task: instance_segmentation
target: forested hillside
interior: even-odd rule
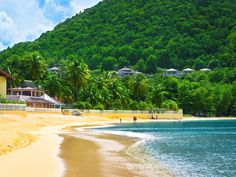
[[[46,60],[49,65],[58,65],[59,61],[68,59],[79,58],[84,60],[91,70],[101,68],[107,70],[111,70],[126,66],[130,66],[138,70],[148,73],[156,73],[159,68],[172,68],[182,69],[188,67],[192,67],[195,69],[206,67],[212,68],[227,67],[236,67],[236,0],[105,0],[97,5],[75,16],[56,26],[54,30],[44,34],[38,39],[33,42],[27,42],[18,44],[0,53],[0,65],[5,68],[10,67],[14,71],[15,67],[19,71],[21,67],[18,65],[29,52],[38,51]]]
[[[50,96],[56,97],[74,107],[82,109],[112,109],[155,110],[159,111],[166,110],[176,110],[183,107],[184,113],[200,116],[236,116],[236,0],[104,0],[104,1],[56,26],[54,30],[44,34],[38,39],[32,42],[21,43],[0,53],[0,67],[11,73],[16,79],[13,83],[15,87],[19,86],[22,80],[27,79],[33,80],[37,85],[42,87]],[[163,77],[161,70],[167,68],[183,69],[189,67],[197,70],[206,67],[213,69],[208,72],[197,71],[180,77]],[[119,77],[115,70],[124,66],[128,66],[140,71],[153,74],[151,78],[144,74],[140,74],[133,76]],[[49,71],[48,67],[59,66],[59,71],[55,73]]]

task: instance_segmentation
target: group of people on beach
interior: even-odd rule
[[[153,114],[152,114],[150,119],[157,119],[158,117],[158,116],[157,114],[155,118]],[[133,116],[133,122],[136,122],[137,121],[137,117],[135,116]],[[120,119],[120,123],[122,123],[122,119]]]
[[[137,117],[135,115],[133,118],[133,122],[136,122],[137,121]],[[120,119],[120,123],[122,123],[122,119]]]

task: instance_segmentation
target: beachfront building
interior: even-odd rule
[[[123,77],[126,76],[130,75],[143,74],[141,72],[135,71],[129,68],[125,67],[123,68],[122,68],[118,70],[119,76]]]
[[[184,69],[183,72],[185,74],[191,73],[195,71],[194,70],[190,68],[186,68],[188,69]]]
[[[169,69],[165,71],[164,70],[163,76],[170,76],[179,77],[183,75],[182,73],[175,69],[171,68],[172,69]]]
[[[0,70],[0,95],[5,98],[6,98],[7,90],[7,79],[15,80],[14,79],[10,74],[9,74],[1,69]]]
[[[28,107],[43,108],[50,108],[61,107],[63,104],[55,99],[52,98],[45,94],[44,90],[41,89],[36,87],[32,81],[26,80],[21,84],[21,87],[11,88],[9,89],[10,93],[10,95],[7,95],[7,99],[9,100],[13,100],[23,102],[25,102]]]

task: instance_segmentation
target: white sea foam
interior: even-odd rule
[[[93,126],[89,127],[91,126],[87,127],[79,127],[74,129],[78,131],[80,132],[82,132],[86,129],[89,129],[94,128],[92,129],[99,128],[107,128],[116,126],[114,125],[100,125],[98,126]]]
[[[148,139],[155,137],[153,136],[148,134],[142,133],[133,132],[125,131],[119,131],[103,130],[95,130],[96,132],[108,134],[117,135],[125,136],[133,138],[145,139],[149,138]]]

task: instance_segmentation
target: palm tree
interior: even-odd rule
[[[129,92],[127,88],[124,85],[119,78],[113,78],[108,81],[108,88],[110,92],[112,97],[111,102],[112,107],[113,105],[113,109],[124,108],[128,108],[126,107],[129,100]]]
[[[129,82],[129,86],[134,97],[136,99],[139,101],[143,100],[145,96],[144,96],[146,92],[147,88],[147,79],[143,74],[139,74],[135,76],[130,78]]]
[[[24,63],[25,68],[27,75],[28,78],[32,80],[37,80],[42,79],[45,75],[47,71],[47,65],[43,57],[36,52],[32,53],[30,53],[25,56],[23,61]]]
[[[46,90],[49,95],[53,97],[58,96],[62,95],[61,94],[62,89],[63,85],[60,79],[57,74],[49,73],[48,74],[46,78],[43,82],[43,86]]]
[[[169,93],[163,90],[165,89],[160,85],[156,85],[152,90],[150,94],[151,94],[150,97],[152,98],[150,98],[152,102],[153,103],[158,107],[160,108],[161,107],[163,102],[164,102],[165,98],[165,96]]]
[[[90,76],[89,70],[87,64],[86,64],[81,60],[76,60],[72,62],[71,62],[67,65],[65,73],[67,78],[69,82],[72,87],[73,92],[74,96],[74,101],[78,101],[78,93],[81,88],[84,87],[88,80]]]

